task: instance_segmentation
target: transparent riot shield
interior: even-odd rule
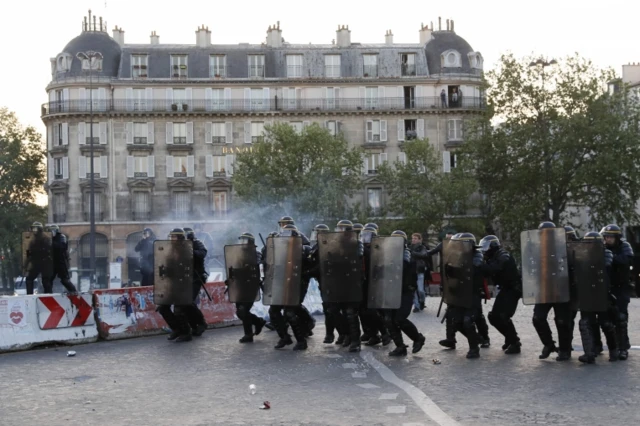
[[[375,309],[398,309],[401,303],[403,275],[404,241],[402,238],[386,236],[388,237],[374,237],[371,242],[371,255],[369,267],[368,299],[367,304],[368,308]]]
[[[227,275],[229,301],[232,303],[250,303],[259,300],[260,278],[260,273],[255,245],[251,244],[224,245],[224,252]]]
[[[43,277],[51,277],[53,273],[52,240],[52,232],[43,232],[36,234],[30,231],[22,232],[22,262],[23,276],[27,276],[29,273],[36,274],[42,274]]]
[[[363,263],[359,255],[359,248],[360,242],[355,231],[340,232],[323,233],[318,236],[318,249],[320,264],[322,295],[323,301],[330,303],[345,303],[349,302],[356,303],[362,301],[362,275]]]
[[[607,311],[609,303],[608,294],[608,278],[606,270],[604,253],[605,249],[603,241],[594,240],[592,241],[572,241],[567,243],[567,252],[570,271],[571,284],[576,288],[579,310],[583,312],[603,312]]]
[[[569,278],[567,260],[567,246],[564,228],[547,228],[538,230],[522,231],[521,236],[521,243],[523,290],[523,303],[526,305],[552,303],[564,303],[569,302],[570,298]]]
[[[465,308],[469,309],[473,307],[473,260],[475,247],[469,241],[449,240],[443,246],[443,275],[442,275],[444,294],[444,300],[447,305]]]
[[[263,297],[263,303],[266,305],[285,306],[296,306],[301,303],[302,265],[302,238],[299,236],[277,236],[275,237],[268,237],[266,243],[266,264]]]
[[[190,305],[194,301],[193,288],[193,242],[190,240],[157,240],[153,242],[154,254],[154,303],[157,305]]]

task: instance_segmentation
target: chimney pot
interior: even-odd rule
[[[156,33],[156,31],[152,31],[150,38],[150,44],[154,45],[158,45],[159,43],[159,37]]]
[[[441,17],[438,17],[438,31],[441,31],[442,29],[441,22],[442,24]]]

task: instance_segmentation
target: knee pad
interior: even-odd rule
[[[475,323],[474,318],[469,316],[465,316],[463,319],[462,324],[463,328],[466,329],[473,328]]]
[[[601,322],[600,323],[600,327],[605,333],[614,331],[615,330],[615,326],[612,321],[608,320],[606,320]]]
[[[620,312],[617,319],[620,324],[626,325],[628,321],[628,315],[629,314]]]
[[[285,312],[285,316],[289,322],[295,323],[298,319],[298,317],[293,309],[286,309]]]

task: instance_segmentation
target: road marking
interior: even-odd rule
[[[640,346],[634,346],[636,345],[632,346],[631,345],[631,349],[636,350],[640,350]]]
[[[352,373],[352,378],[367,378],[367,376],[366,372],[356,372]]]
[[[353,363],[346,363],[342,364],[342,367],[346,369],[355,369],[357,368],[357,364]]]
[[[379,398],[379,400],[394,400],[397,398],[398,394],[396,393],[383,393]]]
[[[379,386],[369,383],[366,383],[362,384],[358,384],[356,385],[364,389],[371,389],[380,388]]]
[[[411,384],[400,379],[387,367],[376,359],[370,351],[362,351],[360,354],[361,358],[375,369],[384,380],[398,387],[411,397],[421,410],[436,423],[441,426],[459,426],[459,423],[457,422],[443,411],[425,394],[422,391]]]
[[[404,406],[391,406],[387,407],[386,412],[388,414],[405,414],[406,412],[406,406],[402,405]]]

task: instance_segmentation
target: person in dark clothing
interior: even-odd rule
[[[384,309],[386,326],[393,341],[397,348],[389,352],[389,356],[407,356],[407,345],[404,344],[402,333],[406,334],[413,342],[412,354],[420,351],[426,342],[426,338],[418,331],[416,327],[408,318],[410,314],[413,301],[413,296],[416,289],[416,267],[415,263],[411,258],[411,253],[407,247],[407,235],[402,231],[396,230],[390,235],[400,238],[404,238],[405,248],[403,265],[402,292],[401,305],[399,309]]]
[[[415,259],[417,271],[417,289],[414,298],[414,307],[413,312],[415,313],[424,310],[425,304],[425,275],[428,271],[426,261],[428,257],[427,255],[428,251],[422,240],[422,235],[418,233],[413,233],[411,239],[411,244],[409,247],[413,258]]]
[[[69,265],[70,263],[67,237],[61,233],[58,225],[50,225],[49,230],[52,234],[52,247],[53,275],[47,280],[43,279],[44,293],[49,293],[50,295],[53,291],[53,282],[57,275],[68,293],[77,293],[76,287],[70,282]]]
[[[153,256],[153,243],[156,239],[156,237],[150,228],[144,228],[143,233],[143,238],[138,243],[135,248],[135,252],[140,253],[139,262],[140,270],[142,278],[140,286],[152,286],[154,283],[154,278],[153,265],[154,261]]]
[[[31,227],[31,234],[26,251],[26,265],[23,265],[24,273],[26,277],[26,288],[29,295],[34,293],[34,284],[37,277],[41,274],[44,289],[46,290],[51,284],[51,278],[53,274],[52,243],[49,238],[44,232],[43,224],[39,222],[34,222]],[[28,243],[23,240],[23,245]],[[45,286],[45,282],[49,283]]]
[[[201,336],[207,328],[206,321],[203,314],[196,304],[195,301],[200,291],[201,286],[205,284],[208,277],[208,274],[205,268],[205,259],[207,255],[207,250],[203,243],[199,239],[195,238],[195,234],[192,228],[186,227],[183,228],[187,239],[193,241],[193,274],[192,287],[193,303],[185,308],[185,312],[192,330],[191,333],[194,336]]]
[[[489,322],[505,337],[505,343],[502,347],[506,354],[519,354],[521,350],[521,343],[515,327],[511,319],[516,311],[518,302],[522,296],[522,281],[515,260],[505,249],[501,248],[499,240],[496,236],[491,235],[485,237],[479,242],[485,261],[479,268],[485,276],[491,278],[496,286],[500,286],[500,291],[495,300],[492,311],[488,315]]]

